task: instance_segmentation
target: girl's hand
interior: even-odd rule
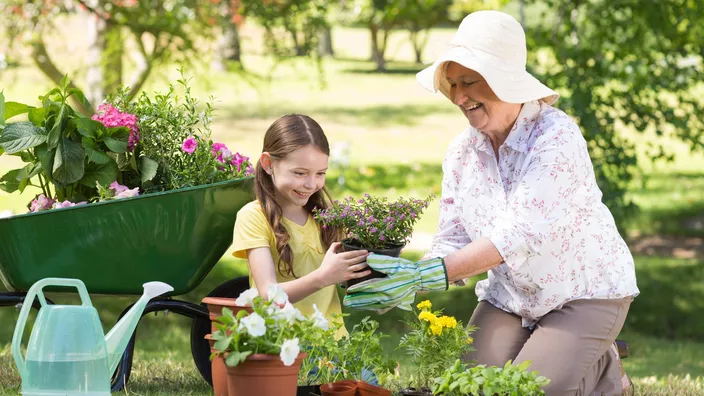
[[[331,245],[326,254],[321,265],[316,271],[323,287],[344,282],[351,279],[360,278],[368,275],[372,272],[369,270],[361,271],[368,267],[366,260],[368,253],[366,250],[345,252],[337,252],[341,246],[341,242],[336,242]]]

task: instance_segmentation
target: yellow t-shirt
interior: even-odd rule
[[[237,215],[234,231],[233,241],[234,257],[247,259],[247,249],[269,247],[275,266],[277,283],[292,281],[294,277],[280,275],[277,265],[279,258],[274,234],[258,201],[253,201],[241,208]],[[284,217],[281,221],[290,235],[289,244],[293,252],[293,267],[295,275],[300,278],[316,270],[321,264],[326,252],[322,245],[319,226],[309,214],[306,224],[302,226]],[[330,285],[293,304],[298,309],[305,315],[309,316],[314,312],[313,304],[331,320],[333,314],[341,314],[341,306],[336,287]],[[337,338],[348,334],[344,326],[337,333]],[[251,287],[256,285],[250,272],[249,282]]]

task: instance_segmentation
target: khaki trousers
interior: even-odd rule
[[[475,350],[466,356],[467,360],[475,360],[477,364],[502,366],[510,359],[517,363],[532,361],[529,370],[535,370],[552,381],[544,389],[547,396],[578,395],[621,395],[623,390],[618,358],[610,347],[623,327],[628,310],[633,298],[629,297],[622,299],[585,299],[568,302],[560,309],[550,312],[542,318],[532,331],[521,326],[521,317],[501,310],[485,301],[480,302],[473,314],[469,323],[480,328],[474,333]]]

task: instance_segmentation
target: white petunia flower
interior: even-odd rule
[[[266,327],[264,319],[258,314],[255,312],[243,318],[242,318],[241,322],[245,327],[248,333],[253,337],[258,337],[264,335],[266,332]]]
[[[282,361],[285,366],[291,366],[295,361],[300,352],[299,341],[298,337],[290,340],[285,340],[282,345],[280,355]]]
[[[253,302],[253,299],[258,296],[259,296],[259,291],[255,288],[251,288],[241,293],[239,297],[236,299],[235,303],[239,306],[252,306]]]
[[[314,312],[314,313],[311,318],[315,321],[314,325],[324,330],[328,330],[329,326],[329,322],[328,320],[322,312],[318,309],[316,304],[313,304]]]
[[[283,290],[278,284],[271,284],[268,289],[268,300],[273,302],[277,305],[281,307],[285,305],[289,300],[287,294]]]

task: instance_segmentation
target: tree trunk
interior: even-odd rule
[[[223,71],[227,70],[226,63],[228,62],[232,62],[236,63],[238,67],[242,68],[241,51],[239,32],[236,24],[232,22],[230,18],[227,24],[223,27],[220,35],[217,40],[217,51],[213,66],[216,70]]]
[[[120,27],[112,24],[108,24],[105,33],[104,47],[101,59],[101,64],[103,68],[103,85],[102,89],[105,96],[112,93],[116,92],[118,88],[122,85],[123,69],[123,64],[122,59],[124,52],[123,35]],[[96,103],[100,103],[105,97],[99,99]]]
[[[386,70],[385,65],[384,54],[385,50],[386,38],[384,37],[380,46],[379,41],[379,25],[372,24],[368,27],[370,27],[372,47],[372,60],[375,62],[377,71],[382,72]]]
[[[332,37],[331,30],[330,26],[326,25],[319,33],[319,52],[321,56],[327,56],[334,57],[334,52],[332,42]]]
[[[410,40],[412,44],[414,50],[416,62],[418,64],[422,63],[422,51],[424,46],[419,41],[420,29],[414,26],[409,30]]]
[[[90,15],[87,32],[89,44],[87,55],[86,89],[84,93],[87,99],[92,103],[95,108],[104,98],[103,86],[104,76],[104,69],[101,65],[101,60],[105,43],[105,31],[107,27],[106,23],[103,19]]]

